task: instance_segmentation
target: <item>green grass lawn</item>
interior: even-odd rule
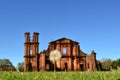
[[[0,80],[120,80],[120,71],[110,71],[108,72],[56,72],[54,75],[54,72],[24,72],[26,73],[18,72],[0,72]]]

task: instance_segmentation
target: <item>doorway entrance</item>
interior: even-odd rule
[[[64,64],[65,68],[64,71],[67,71],[67,67],[68,67],[67,63]]]
[[[84,64],[80,64],[80,70],[83,71],[84,71]]]

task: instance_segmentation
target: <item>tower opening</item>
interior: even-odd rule
[[[32,50],[30,50],[30,55],[32,55]]]

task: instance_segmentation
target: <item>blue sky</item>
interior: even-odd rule
[[[42,49],[47,49],[48,45],[49,42],[63,37],[66,37],[79,42],[80,43],[80,47],[84,52],[89,54],[93,49],[97,54],[97,59],[100,60],[104,58],[109,58],[113,60],[120,58],[120,4],[120,0],[0,0],[0,58],[5,58],[10,59],[11,62],[16,66],[18,62],[22,62],[24,60],[23,55],[24,57],[24,33],[26,32],[30,32],[32,36],[33,32],[38,32],[40,33],[39,38],[39,43],[40,43],[39,47],[39,51],[44,50]]]

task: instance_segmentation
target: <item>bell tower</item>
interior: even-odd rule
[[[32,41],[30,38],[30,33],[28,32],[25,33],[25,37],[24,50],[24,72],[33,71],[38,71],[38,58],[39,48],[39,44],[38,39],[39,33],[35,32],[33,34]]]

